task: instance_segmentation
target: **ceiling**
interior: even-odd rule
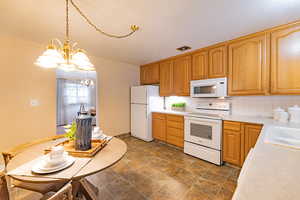
[[[141,30],[129,38],[123,39],[108,38],[98,33],[93,29],[71,8],[71,38],[92,55],[135,64],[143,64],[178,54],[177,47],[187,45],[195,49],[230,39],[277,25],[300,19],[300,0],[294,0],[126,0],[74,0],[93,21],[107,32],[116,34],[127,33],[131,24],[138,24]],[[51,38],[64,39],[65,0],[0,0],[0,17],[1,32],[13,35],[38,42],[46,45]]]

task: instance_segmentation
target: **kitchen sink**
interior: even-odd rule
[[[267,134],[265,137],[264,142],[274,144],[286,146],[286,147],[300,149],[300,129],[283,127],[273,126],[275,127],[271,127],[267,130]]]

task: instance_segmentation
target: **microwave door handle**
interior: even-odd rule
[[[199,87],[206,86],[204,87],[214,86],[217,84],[215,83],[213,84],[196,84],[192,86],[195,87]]]

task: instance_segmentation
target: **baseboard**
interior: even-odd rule
[[[114,137],[120,138],[124,138],[131,137],[131,132],[127,133],[123,133],[115,136]]]

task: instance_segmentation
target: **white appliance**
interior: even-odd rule
[[[131,135],[145,141],[153,141],[152,134],[152,121],[151,112],[155,110],[163,110],[163,98],[159,96],[159,86],[136,86],[131,88]]]
[[[191,155],[218,165],[222,165],[222,160],[221,156],[222,154],[221,150],[222,138],[222,115],[230,115],[230,103],[226,102],[215,102],[213,103],[203,103],[197,107],[195,112],[189,113],[185,116],[184,147],[184,152]]]
[[[215,79],[211,79],[199,80],[191,81],[190,88],[191,86],[190,92],[191,90],[191,97],[226,97],[227,95],[227,78],[219,78]]]

